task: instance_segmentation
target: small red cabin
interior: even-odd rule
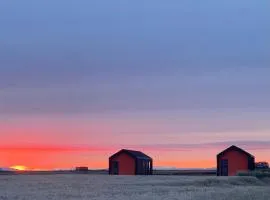
[[[80,166],[81,167],[77,167],[76,166],[75,171],[80,172],[88,172],[89,171],[88,167]]]
[[[242,171],[247,171],[254,170],[255,168],[255,157],[242,149],[236,146],[231,146],[217,155],[217,176],[233,176],[237,175],[237,172]]]
[[[109,174],[114,175],[152,175],[153,169],[153,163],[152,158],[141,152],[132,150],[123,149],[113,155],[109,158]]]

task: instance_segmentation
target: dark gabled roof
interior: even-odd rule
[[[237,151],[246,155],[249,157],[255,158],[254,157],[254,156],[242,149],[234,145],[231,146],[223,151],[216,156],[219,157],[230,151]]]
[[[152,158],[145,154],[140,151],[131,150],[125,149],[123,149],[119,151],[111,156],[110,159],[111,159],[117,156],[122,153],[125,153],[136,159],[152,160]]]

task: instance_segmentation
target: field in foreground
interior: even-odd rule
[[[97,175],[89,175],[71,174],[69,175],[4,175],[0,176],[0,200],[48,200],[46,199],[60,200],[88,199],[95,200],[173,200],[255,200],[270,200],[270,179],[259,180],[253,177],[224,177],[168,176],[119,176]]]

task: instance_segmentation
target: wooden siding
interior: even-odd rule
[[[118,163],[119,171],[119,175],[135,175],[135,159],[125,153],[122,153],[117,156],[111,159],[111,163],[113,161],[117,161]]]
[[[247,171],[249,170],[248,163],[248,156],[243,153],[242,153],[238,151],[232,150],[227,152],[223,155],[220,157],[218,162],[221,162],[221,160],[226,159],[228,160],[228,174],[229,176],[233,176],[237,175],[237,172],[242,171]],[[218,170],[220,170],[219,168]]]

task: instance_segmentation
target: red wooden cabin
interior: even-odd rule
[[[250,171],[255,169],[255,157],[242,149],[238,147],[233,145],[220,153],[217,156],[217,176],[233,176],[237,175],[237,172],[242,171]]]
[[[153,169],[153,162],[152,158],[141,152],[132,150],[123,149],[113,155],[109,158],[109,174],[114,175],[152,175]]]
[[[81,167],[77,167],[76,166],[75,171],[80,172],[88,172],[89,171],[88,167],[80,166]]]

